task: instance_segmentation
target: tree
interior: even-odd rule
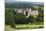
[[[38,10],[39,11],[39,15],[37,17],[37,22],[43,22],[44,20],[44,9],[43,11],[42,6],[40,6]]]
[[[28,16],[30,17],[26,20],[31,23],[35,23],[36,22],[36,18],[32,16]]]
[[[17,13],[15,16],[15,23],[18,24],[25,24],[26,18],[26,16],[20,13]]]
[[[43,22],[44,20],[44,14],[43,13],[39,13],[39,15],[37,17],[37,22]]]
[[[13,10],[11,9],[5,9],[5,24],[7,25],[11,25],[13,28],[15,24],[13,17],[14,19],[13,14]]]

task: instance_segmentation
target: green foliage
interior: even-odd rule
[[[8,25],[12,25],[10,26],[14,27],[15,21],[14,23],[13,16],[13,10],[7,9],[5,9],[5,24]]]
[[[36,8],[32,7],[32,10],[38,10]]]
[[[8,9],[5,9],[5,22],[6,24],[9,24],[11,25],[14,26],[13,24],[15,24],[15,23],[24,23],[25,25],[26,23],[36,23],[36,22],[43,22],[43,17],[45,16],[43,15],[43,10],[41,10],[41,8],[39,8],[39,10],[40,12],[39,12],[39,15],[37,16],[37,18],[34,17],[33,16],[29,16],[29,18],[26,18],[26,16],[24,14],[21,14],[21,13],[14,13],[15,12],[14,9],[9,9],[9,8]],[[41,11],[40,10],[41,10]]]
[[[38,23],[39,22],[43,22],[44,21],[44,17],[43,13],[39,13],[38,17],[37,18]]]
[[[44,20],[44,9],[41,9],[44,7],[40,6],[39,5],[38,12],[39,10],[39,14],[36,19],[37,19],[37,22],[43,22]]]
[[[30,23],[35,23],[36,22],[36,18],[32,16],[28,16],[30,17],[27,19]]]
[[[5,3],[6,6],[4,7],[9,8],[29,8],[33,6],[29,3],[13,3],[11,4]]]
[[[26,16],[20,13],[17,13],[15,16],[15,18],[21,18],[19,19],[23,18],[21,19],[26,18]]]
[[[25,23],[26,19],[26,16],[20,13],[17,13],[15,16],[15,23],[18,24],[16,23],[21,24]]]

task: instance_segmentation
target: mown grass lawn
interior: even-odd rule
[[[44,24],[42,23],[33,23],[31,24],[16,24],[16,29],[32,29],[39,28],[43,28],[44,26]]]
[[[44,27],[44,23],[42,22],[37,22],[39,23],[35,23],[23,24],[17,24],[15,25],[15,29],[32,29],[36,29],[43,28]],[[11,27],[11,25],[5,25],[5,29],[6,31],[10,31],[14,30],[14,28]]]

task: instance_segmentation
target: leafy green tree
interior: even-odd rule
[[[15,24],[13,17],[14,19],[13,14],[13,10],[11,9],[5,9],[5,24],[7,25],[11,25],[13,28]]]
[[[39,22],[43,22],[44,20],[44,11],[41,6],[40,6],[38,10],[39,11],[39,15],[37,17],[37,21]]]
[[[37,17],[37,21],[39,22],[43,22],[44,20],[44,14],[43,13],[39,13],[39,15]]]
[[[35,23],[36,22],[36,18],[32,16],[28,16],[30,17],[26,20],[31,23]]]
[[[17,13],[15,16],[15,23],[18,24],[25,24],[26,20],[26,16],[20,13]]]

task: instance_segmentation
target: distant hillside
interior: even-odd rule
[[[5,7],[10,8],[29,8],[33,6],[33,5],[38,6],[43,6],[43,4],[42,3],[32,2],[13,2],[9,3],[5,3]]]

